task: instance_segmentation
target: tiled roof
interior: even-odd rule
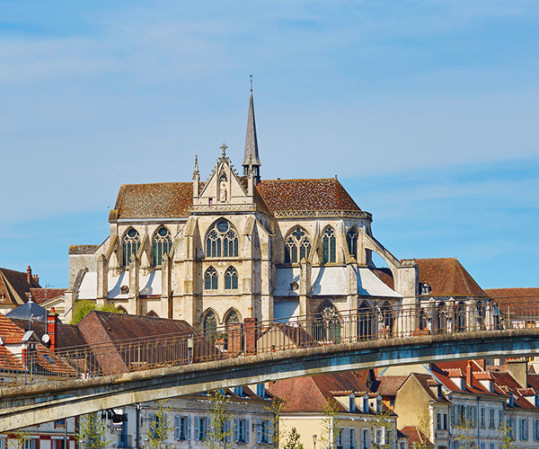
[[[372,270],[375,275],[383,282],[389,287],[394,290],[394,282],[393,275],[390,269],[388,268],[376,268]]]
[[[416,426],[406,426],[399,431],[406,436],[408,440],[409,448],[415,443],[421,447],[426,444],[428,446],[432,448],[433,444]]]
[[[146,338],[146,347],[150,347],[152,343],[151,337],[158,336],[163,341],[166,336],[177,336],[190,334],[195,331],[187,322],[180,320],[172,320],[152,317],[104,312],[94,310],[84,317],[78,324],[81,334],[89,345],[102,344],[107,345],[105,353],[95,356],[103,371],[109,374],[125,372],[128,367],[129,360],[126,351],[120,351],[120,345],[124,342],[135,339]],[[215,356],[219,351],[207,341],[194,340],[193,357],[195,361],[201,360],[202,356],[207,355]],[[165,357],[168,351],[174,351],[175,355],[179,350],[177,342],[166,346],[161,346],[160,353]],[[152,354],[144,350],[140,361],[145,363],[144,356],[152,359]]]
[[[293,211],[329,211],[333,210],[360,211],[360,209],[338,180],[331,178],[327,179],[301,179],[279,180],[262,180],[256,187],[272,212]]]
[[[502,309],[514,304],[518,304],[521,306],[525,304],[539,304],[539,288],[500,288],[498,289],[486,289],[485,292],[488,296],[492,298],[500,305]]]
[[[71,347],[81,346],[87,344],[79,329],[76,325],[65,324],[57,321],[56,326],[56,346],[57,350],[64,349]],[[31,330],[34,331],[38,338],[42,340],[43,335],[47,333],[47,322],[39,321],[33,321],[30,326],[29,320],[24,320],[9,318],[12,322],[25,331]]]
[[[67,289],[55,288],[30,288],[33,301],[39,304],[40,303],[45,301],[49,299],[57,298],[61,296],[65,293]]]
[[[12,370],[21,371],[25,371],[23,366],[17,357],[10,352],[4,345],[0,345],[0,371],[14,371]]]
[[[15,324],[12,321],[2,314],[0,314],[0,336],[4,340],[5,337],[12,336],[16,336],[22,338],[24,335],[24,331]]]
[[[282,380],[277,382],[269,389],[271,394],[285,400],[284,410],[291,412],[323,412],[325,406],[331,398],[339,392],[368,392],[368,388],[351,372],[346,372],[342,373],[336,373]],[[339,411],[346,411],[343,407],[339,404]]]
[[[432,259],[415,259],[418,266],[418,277],[420,283],[428,283],[432,291],[427,296],[478,297],[486,297],[486,294],[456,258],[434,258]]]
[[[38,281],[32,276],[29,284],[27,280],[27,272],[21,272],[4,268],[0,268],[0,303],[9,304],[24,304],[27,300],[27,294],[29,294],[32,287],[40,288]]]
[[[378,392],[383,396],[396,396],[398,390],[404,383],[408,378],[408,376],[384,376],[378,379],[379,383],[377,389]]]
[[[179,218],[188,216],[188,209],[193,203],[193,182],[183,182],[181,183],[130,184],[121,186],[116,203],[115,208],[118,214],[118,218],[127,219],[158,218]]]

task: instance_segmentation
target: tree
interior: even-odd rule
[[[272,412],[272,427],[273,431],[272,438],[273,448],[280,448],[280,431],[279,422],[282,409],[284,405],[284,401],[278,398],[274,398],[272,401],[271,406],[264,408],[268,411]]]
[[[28,440],[29,433],[27,430],[23,429],[19,429],[13,434],[16,444],[16,449],[24,449],[26,441]]]
[[[287,440],[284,446],[284,449],[303,449],[303,445],[300,441],[300,435],[295,427],[293,427],[289,433],[287,439]],[[277,447],[279,446],[274,446]]]
[[[80,321],[89,313],[93,310],[116,313],[123,313],[122,310],[118,309],[112,304],[106,304],[98,308],[94,302],[86,300],[80,300],[75,303],[73,310],[73,316],[70,324],[76,324]]]
[[[509,424],[506,420],[502,420],[498,429],[499,441],[500,439],[499,445],[500,449],[515,449],[515,440],[513,437],[513,430]]]
[[[228,403],[230,399],[227,395],[226,397],[224,390],[218,390],[210,393],[211,408],[210,409],[210,420],[209,431],[205,441],[206,441],[206,446],[210,449],[226,448],[233,430],[232,431],[231,420],[232,416],[228,411]]]
[[[376,421],[377,421],[378,427],[384,428],[385,440],[384,444],[378,444],[378,447],[382,449],[390,449],[392,446],[391,442],[388,437],[389,431],[393,430],[396,426],[394,421],[391,417],[392,415],[388,412],[382,412],[378,414]]]
[[[108,443],[105,437],[107,432],[107,428],[106,425],[98,414],[98,412],[94,412],[80,417],[79,424],[79,433],[75,436],[80,444],[87,449],[101,449],[106,447]]]
[[[453,426],[455,435],[454,440],[459,442],[460,449],[477,449],[476,440],[477,436],[475,430],[475,424],[469,416],[465,418],[461,417],[460,418],[457,424]]]
[[[338,427],[339,421],[337,417],[338,411],[338,404],[334,398],[329,398],[324,408],[324,417],[322,421],[321,449],[335,449],[337,445],[338,433]]]
[[[148,447],[154,449],[167,449],[168,445],[168,437],[169,433],[172,429],[172,426],[169,421],[168,414],[172,408],[167,405],[167,400],[159,400],[156,412],[150,414],[149,427],[148,425],[147,443]]]

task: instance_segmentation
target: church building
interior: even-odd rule
[[[210,329],[255,319],[259,322],[298,316],[338,316],[345,311],[363,309],[379,313],[398,305],[413,311],[429,299],[426,282],[420,284],[417,263],[413,260],[398,260],[372,235],[372,214],[361,209],[337,179],[264,179],[257,137],[252,90],[248,112],[246,140],[241,174],[235,169],[223,145],[216,163],[206,181],[202,181],[196,156],[192,181],[185,182],[121,185],[114,209],[109,214],[110,234],[101,245],[70,246],[70,277],[66,300],[88,299],[100,304],[111,303],[128,313],[184,320],[199,329]],[[475,302],[487,303],[487,298],[472,295],[460,301],[469,318],[476,312]],[[391,329],[399,318],[388,311],[376,325]],[[377,269],[372,262],[372,252],[379,254],[389,266],[385,270]],[[400,325],[411,330],[428,325],[414,318]]]

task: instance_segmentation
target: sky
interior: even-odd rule
[[[144,1],[0,0],[0,266],[23,271],[30,264],[44,286],[68,287],[68,245],[101,243],[109,234],[108,216],[121,184],[191,180],[195,153],[199,157],[202,179],[209,175],[225,141],[229,155],[239,168],[242,161],[249,94],[249,77],[252,73],[262,178],[338,177],[362,209],[373,213],[373,234],[398,258],[457,257],[483,288],[539,287],[539,3],[535,0],[281,1]]]

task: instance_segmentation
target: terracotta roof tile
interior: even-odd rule
[[[29,284],[27,280],[27,272],[21,272],[4,268],[0,268],[0,303],[13,304],[22,304],[27,302],[27,294],[29,294],[31,288],[35,287],[40,288],[39,282],[36,278],[32,277]]]
[[[393,275],[390,269],[388,268],[376,268],[372,270],[375,275],[383,282],[389,287],[394,290],[394,282]]]
[[[415,259],[418,266],[418,277],[420,283],[428,283],[432,291],[427,296],[480,297],[486,297],[486,294],[456,258],[434,258],[432,259]]]
[[[408,376],[384,376],[379,379],[379,385],[377,391],[383,396],[396,396],[398,390],[404,383],[408,378]]]
[[[434,445],[417,427],[413,426],[406,426],[399,431],[406,436],[408,440],[408,443],[410,447],[415,443],[423,447],[424,443],[430,447]]]
[[[118,218],[127,219],[154,218],[179,218],[188,216],[188,209],[193,203],[193,182],[182,182],[180,183],[131,184],[121,186],[116,203],[115,208],[118,212]]]
[[[57,298],[61,296],[65,293],[67,289],[55,288],[32,288],[30,289],[33,301],[39,304],[40,303],[45,301],[49,299]]]
[[[311,211],[334,210],[357,211],[361,210],[340,183],[339,181],[333,178],[327,179],[301,179],[279,180],[262,180],[256,187],[272,212],[297,211]]]
[[[488,296],[495,300],[501,308],[503,310],[514,305],[522,306],[532,304],[539,305],[539,288],[501,288],[497,289],[486,289],[485,292]]]

